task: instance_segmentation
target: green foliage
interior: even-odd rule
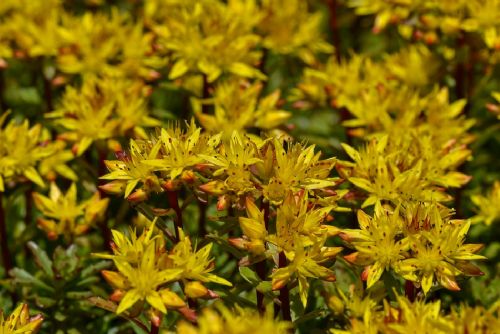
[[[179,333],[183,334],[240,333],[498,333],[500,306],[500,157],[500,0],[431,1],[339,0],[1,0],[0,9],[0,333]]]

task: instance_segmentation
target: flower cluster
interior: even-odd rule
[[[184,294],[191,298],[217,296],[203,286],[202,282],[211,282],[231,286],[231,282],[210,273],[214,269],[210,257],[211,243],[198,250],[193,249],[190,239],[181,232],[181,239],[172,249],[168,250],[161,233],[155,233],[154,222],[138,237],[135,230],[129,230],[129,237],[116,230],[113,230],[113,254],[95,254],[99,257],[112,260],[118,271],[102,271],[103,276],[115,290],[110,299],[120,303],[115,311],[119,314],[129,309],[132,314],[139,314],[146,301],[155,310],[166,314],[167,308],[174,309],[179,309],[187,306],[185,300],[165,285],[178,281],[184,282]]]
[[[374,217],[370,217],[362,211],[358,211],[358,219],[361,229],[343,230],[342,237],[346,240],[357,250],[345,257],[348,261],[365,267],[363,274],[369,288],[377,282],[385,271],[392,270],[407,280],[414,282],[422,287],[423,292],[427,294],[435,281],[445,288],[452,290],[460,290],[454,276],[461,275],[476,276],[482,274],[481,270],[469,261],[483,259],[486,257],[475,254],[484,246],[479,244],[464,244],[464,239],[470,227],[470,222],[450,219],[452,212],[448,209],[435,203],[427,204],[408,204],[393,211],[381,208],[376,209]]]
[[[198,328],[187,322],[181,322],[178,327],[178,334],[194,334],[231,333],[251,334],[257,332],[284,334],[288,333],[291,328],[291,324],[287,322],[274,320],[268,313],[263,317],[253,310],[249,309],[238,308],[234,311],[229,310],[221,304],[217,304],[216,309],[208,308],[203,311],[201,317],[198,318]]]
[[[366,15],[375,14],[374,31],[379,32],[390,24],[397,24],[401,35],[407,38],[413,38],[424,41],[429,44],[439,43],[439,34],[456,36],[463,32],[476,33],[480,34],[487,48],[498,50],[500,45],[499,24],[499,15],[500,5],[497,0],[485,0],[434,1],[430,0],[398,1],[393,2],[381,0],[372,1],[360,0],[350,0],[349,5],[355,8],[358,15]]]
[[[74,87],[68,86],[65,93],[61,99],[60,106],[54,111],[46,114],[46,117],[50,118],[55,126],[61,126],[67,131],[60,134],[60,138],[74,143],[72,150],[76,155],[80,155],[87,150],[92,143],[98,141],[107,141],[108,145],[113,146],[113,139],[130,135],[134,137],[147,137],[144,127],[153,127],[158,126],[162,123],[148,115],[147,103],[146,99],[147,89],[141,82],[109,77],[99,77],[90,75],[85,76],[81,87]]]
[[[498,306],[494,306],[489,309],[482,307],[470,307],[465,305],[461,305],[453,308],[448,314],[444,315],[440,301],[429,302],[417,301],[412,302],[403,296],[397,296],[397,306],[392,305],[386,300],[384,300],[383,308],[375,309],[367,307],[357,308],[363,312],[356,314],[356,308],[350,309],[349,328],[345,330],[333,328],[329,331],[334,334],[389,333],[391,334],[412,332],[417,333],[470,333],[475,332],[494,333],[499,324],[498,315]]]
[[[98,191],[89,199],[80,203],[77,200],[77,191],[76,184],[72,183],[66,194],[63,194],[56,184],[52,183],[50,187],[50,198],[36,192],[33,196],[36,206],[46,218],[39,218],[37,222],[38,226],[47,233],[48,239],[57,239],[58,235],[63,235],[68,241],[74,237],[83,234],[98,221],[102,220],[109,202],[107,198],[101,199]]]
[[[18,124],[15,120],[11,120],[8,124],[4,126],[9,113],[7,112],[0,116],[0,192],[5,191],[6,182],[18,182],[26,179],[42,187],[46,186],[41,174],[49,179],[53,179],[59,174],[73,180],[77,179],[76,173],[65,164],[73,158],[72,154],[66,150],[64,142],[51,141],[48,131],[39,124],[30,127],[28,120]]]
[[[47,332],[242,333],[275,333],[327,331],[334,333],[495,333],[498,326],[498,260],[500,256],[494,222],[500,219],[500,188],[498,168],[500,99],[498,73],[500,42],[500,0],[372,0],[321,1],[287,0],[1,0],[0,13],[0,309],[15,311],[7,318],[0,312],[0,334]],[[44,316],[29,317],[28,306]]]
[[[8,316],[4,316],[3,312],[0,309],[0,330],[2,334],[7,334],[28,333],[33,334],[37,332],[40,328],[42,324],[43,318],[41,314],[31,317],[29,315],[29,309],[27,304],[21,304]]]

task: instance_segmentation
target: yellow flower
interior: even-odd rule
[[[213,265],[213,261],[210,257],[210,252],[212,247],[211,243],[196,251],[193,248],[190,240],[188,236],[185,236],[183,231],[179,229],[179,236],[180,241],[176,244],[168,256],[167,266],[172,268],[181,269],[180,278],[204,282],[212,282],[228,286],[232,286],[231,282],[224,279],[211,273],[214,269]]]
[[[468,10],[469,17],[464,20],[463,25],[465,30],[472,31],[479,31],[481,34],[488,48],[495,49],[500,45],[500,28],[498,24],[500,17],[500,2],[497,0],[474,0],[465,2],[465,6]]]
[[[206,155],[211,154],[220,141],[220,135],[210,136],[201,132],[201,128],[196,127],[193,118],[185,131],[178,126],[171,126],[166,129],[162,129],[158,141],[161,145],[159,157],[145,160],[144,163],[153,167],[155,171],[159,171],[166,175],[165,179],[175,180],[186,169],[192,168],[204,162],[202,155]]]
[[[259,27],[260,32],[263,36],[263,46],[278,54],[290,55],[296,55],[303,61],[308,64],[312,64],[315,60],[318,53],[329,53],[333,52],[333,46],[326,42],[321,35],[321,26],[322,16],[321,12],[310,13],[307,2],[299,0],[264,0],[262,3],[262,11],[265,17]]]
[[[362,266],[367,266],[365,270],[367,274],[367,288],[369,288],[379,280],[383,272],[395,267],[397,263],[405,258],[409,249],[409,239],[406,237],[400,238],[400,234],[403,226],[398,210],[392,213],[382,211],[383,209],[376,209],[375,214],[373,218],[359,209],[357,216],[361,230],[343,230],[342,237],[351,243],[355,247],[356,252],[344,257],[349,261]]]
[[[33,334],[37,333],[41,326],[44,317],[40,314],[30,318],[29,313],[28,304],[19,304],[16,308],[9,316],[5,317],[2,311],[0,309],[0,333],[5,334]]]
[[[236,239],[232,239],[232,243],[236,245],[240,244],[251,253],[257,255],[265,254],[265,243],[268,233],[266,229],[264,218],[264,214],[248,196],[245,203],[247,217],[239,217],[239,223],[244,235],[245,239],[240,240]]]
[[[5,50],[3,56],[1,51],[2,47],[0,42],[0,56],[8,57],[12,57],[14,53],[32,57],[47,56],[55,56],[61,44],[60,27],[60,18],[63,13],[63,9],[59,0],[36,1],[23,0],[15,1],[5,0],[0,7],[0,16],[2,16],[2,24],[0,24],[0,40],[7,42],[9,46],[13,46],[11,50]]]
[[[469,262],[473,260],[485,259],[485,256],[474,254],[482,249],[483,245],[477,244],[464,244],[464,240],[470,226],[470,222],[455,220],[450,220],[448,216],[443,217],[443,213],[438,211],[437,205],[431,204],[428,211],[428,216],[424,219],[426,223],[421,228],[420,232],[409,237],[410,243],[411,256],[396,264],[396,272],[408,280],[420,283],[425,294],[427,294],[431,288],[435,279],[444,287],[450,290],[461,290],[454,278],[460,275],[474,276],[482,275],[481,271]]]
[[[50,198],[38,193],[33,195],[35,205],[41,211],[43,215],[50,219],[42,218],[38,218],[38,225],[48,234],[49,238],[54,239],[63,234],[67,238],[71,238],[85,233],[94,223],[102,218],[107,208],[109,202],[109,198],[101,199],[98,191],[88,200],[78,203],[76,184],[73,182],[64,196],[55,183],[51,183],[50,190]]]
[[[225,191],[231,191],[239,195],[251,191],[255,188],[254,181],[252,176],[251,169],[255,164],[261,161],[257,156],[258,150],[257,146],[250,138],[245,135],[241,136],[238,132],[234,131],[229,139],[224,141],[218,152],[211,156],[203,153],[200,157],[217,168],[212,174],[215,177],[220,177],[224,178],[224,187]]]
[[[211,334],[228,333],[241,334],[268,333],[285,334],[290,332],[292,326],[291,322],[275,320],[269,312],[262,315],[255,310],[242,308],[236,305],[234,310],[227,309],[222,303],[218,303],[210,308],[205,308],[197,320],[197,327],[184,321],[180,322],[177,328],[178,334]]]
[[[276,223],[276,233],[268,235],[266,240],[276,246],[275,252],[280,252],[280,258],[284,257],[290,262],[285,266],[280,262],[280,267],[271,275],[273,290],[282,289],[293,276],[297,277],[299,285],[299,295],[304,306],[306,305],[309,285],[308,279],[317,278],[328,281],[335,281],[335,276],[334,272],[321,264],[333,258],[341,251],[343,247],[326,247],[325,243],[328,237],[336,234],[336,229],[322,223],[333,207],[314,209],[309,208],[310,203],[306,191],[296,196],[290,193],[278,209]]]
[[[130,143],[130,154],[122,153],[122,160],[104,161],[110,173],[101,177],[101,179],[115,181],[99,187],[105,191],[123,193],[125,198],[129,196],[140,182],[147,193],[153,191],[160,192],[161,190],[159,177],[154,172],[154,167],[144,162],[147,160],[157,159],[161,144],[160,140],[153,144],[151,141],[135,141],[131,138]],[[113,190],[118,189],[118,191]]]
[[[400,155],[401,159],[408,158],[408,151],[389,145],[389,135],[385,135],[377,139],[373,139],[364,147],[358,151],[346,144],[342,145],[347,154],[354,160],[354,164],[348,163],[344,165],[352,168],[352,172],[345,175],[348,180],[356,186],[366,191],[369,195],[362,205],[363,208],[372,205],[380,205],[382,200],[388,200],[396,205],[402,202],[415,201],[445,201],[451,198],[434,183],[434,185],[426,174],[426,165],[421,157],[412,158],[414,164],[405,165],[401,163],[396,164]],[[462,160],[463,154],[450,156],[446,163],[456,163],[456,159]],[[435,175],[439,175],[437,170],[430,170]],[[461,172],[458,179],[463,179]]]
[[[307,247],[320,244],[324,241],[324,237],[336,235],[337,231],[335,227],[323,224],[328,214],[334,208],[331,206],[316,208],[312,206],[306,191],[295,195],[289,192],[281,205],[277,208],[276,229],[276,233],[268,235],[267,240],[277,246],[280,251],[293,252],[296,246],[295,243],[297,238],[299,238],[303,246]]]
[[[20,177],[24,177],[42,187],[44,186],[44,182],[36,168],[38,163],[42,160],[49,157],[54,153],[55,149],[54,145],[42,145],[43,142],[48,139],[49,134],[38,124],[30,128],[29,124],[27,120],[17,125],[13,120],[4,127],[3,126],[6,118],[9,113],[7,112],[0,116],[0,193],[5,190],[4,181],[18,181]]]
[[[120,302],[116,311],[119,314],[131,307],[139,300],[145,300],[156,309],[166,314],[166,308],[162,298],[161,292],[157,291],[159,287],[165,283],[178,279],[183,270],[179,268],[159,270],[156,265],[155,248],[155,244],[149,244],[142,255],[137,267],[134,267],[126,261],[114,258],[114,262],[121,276],[127,280],[127,290]]]
[[[113,7],[110,14],[105,14],[101,12],[93,13],[86,11],[82,16],[62,15],[62,26],[60,30],[62,48],[57,58],[57,66],[64,72],[74,74],[88,74],[134,78],[141,77],[147,79],[155,77],[154,71],[165,65],[166,61],[153,52],[153,34],[144,32],[142,24],[134,24],[130,16]]]
[[[410,45],[409,47],[403,48],[397,53],[386,55],[383,65],[387,68],[388,75],[393,75],[402,82],[410,86],[417,87],[424,87],[428,85],[438,68],[439,64],[430,50],[423,45]]]
[[[419,1],[410,0],[396,1],[374,0],[349,0],[348,5],[355,8],[357,15],[365,15],[376,14],[374,26],[374,31],[378,32],[386,27],[391,22],[400,22],[408,17],[411,13],[411,9],[419,3]]]
[[[492,188],[488,194],[484,196],[478,194],[471,196],[471,200],[476,207],[477,215],[472,218],[472,221],[476,223],[479,222],[483,222],[488,226],[492,224],[496,220],[500,219],[500,181],[495,181]]]
[[[66,149],[66,143],[61,140],[57,140],[50,144],[54,147],[55,151],[52,155],[42,160],[39,165],[39,171],[42,176],[49,181],[53,181],[57,178],[57,174],[62,176],[72,181],[76,181],[78,177],[74,170],[66,165],[68,162],[74,159],[74,154],[70,150]]]
[[[183,272],[183,268],[161,268],[161,254],[165,252],[162,234],[153,235],[154,227],[154,221],[149,227],[144,229],[142,233],[138,238],[135,230],[131,230],[128,237],[119,231],[113,230],[113,254],[92,254],[98,257],[112,260],[119,272],[103,270],[102,275],[115,288],[115,292],[112,296],[113,300],[121,300],[116,311],[119,314],[132,307],[136,302],[145,300],[154,308],[166,314],[166,307],[179,307],[184,305],[183,301],[171,291],[162,287],[166,283],[179,279]]]
[[[449,317],[455,328],[455,333],[495,333],[500,327],[500,320],[499,315],[500,309],[500,305],[497,301],[488,309],[479,305],[474,307],[463,304],[461,305],[455,305],[452,309]]]
[[[450,333],[454,325],[447,319],[440,314],[441,306],[440,301],[426,302],[422,300],[418,300],[411,302],[405,297],[401,296],[397,296],[398,308],[396,309],[385,303],[386,309],[385,314],[388,314],[387,329],[388,333],[402,334],[410,332],[419,333],[439,333],[441,334]]]
[[[159,35],[159,43],[173,59],[174,63],[169,74],[169,79],[177,79],[189,74],[204,74],[209,82],[213,82],[224,73],[231,73],[241,77],[265,79],[264,75],[252,66],[257,65],[262,53],[255,49],[260,40],[259,36],[252,31],[261,18],[262,14],[258,9],[255,0],[234,0],[227,3],[216,1],[205,0],[196,2],[188,1],[162,6],[165,11],[170,11],[169,15],[157,26],[153,26],[153,30]]]
[[[320,160],[321,152],[314,153],[315,145],[307,147],[299,143],[289,144],[286,151],[278,139],[274,139],[273,144],[275,155],[275,161],[269,161],[270,167],[269,175],[264,175],[270,179],[267,184],[263,185],[263,196],[273,204],[278,204],[282,202],[290,189],[295,192],[304,189],[309,191],[334,186],[339,179],[329,177],[330,171],[334,166],[336,161],[335,157],[324,160]]]
[[[297,237],[293,243],[293,251],[285,252],[287,259],[290,261],[287,266],[279,268],[271,274],[272,280],[272,286],[274,291],[282,288],[291,280],[293,276],[296,276],[299,284],[298,288],[301,301],[304,307],[306,306],[309,287],[309,283],[308,279],[312,278],[316,278],[331,282],[336,280],[335,273],[330,269],[320,264],[335,257],[342,249],[342,247],[324,247],[324,237],[323,241],[315,244],[310,247],[306,248],[300,239]]]
[[[192,102],[195,115],[205,129],[212,133],[217,133],[222,132],[225,137],[230,137],[234,131],[244,132],[248,129],[255,128],[259,128],[268,130],[275,128],[283,123],[292,115],[288,111],[280,110],[277,106],[280,95],[280,91],[276,91],[267,96],[260,98],[260,96],[263,86],[261,82],[251,84],[246,81],[234,79],[219,83],[215,88],[212,99],[207,100],[195,99]],[[203,105],[213,105],[214,109],[214,115],[202,113]]]
[[[161,238],[157,235],[153,236],[155,222],[152,222],[148,228],[144,228],[141,235],[138,237],[135,229],[129,228],[128,236],[117,230],[112,230],[113,240],[112,249],[114,254],[106,254],[102,253],[94,254],[96,256],[106,259],[122,261],[129,263],[133,265],[138,265],[143,257],[146,249],[151,245],[159,244],[156,246],[160,247],[161,243]]]
[[[68,131],[60,136],[75,143],[73,150],[77,155],[81,155],[95,140],[107,140],[117,137],[133,134],[137,137],[147,138],[144,127],[152,127],[160,125],[159,121],[149,117],[142,84],[138,84],[124,79],[117,79],[108,77],[86,76],[80,88],[68,86],[61,100],[61,104],[57,110],[46,115],[48,117],[54,119],[54,123],[60,125]]]

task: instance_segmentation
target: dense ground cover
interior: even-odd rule
[[[52,333],[500,333],[500,242],[498,224],[500,217],[500,0],[435,0],[113,0],[1,0],[0,15],[0,334]]]

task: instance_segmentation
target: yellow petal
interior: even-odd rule
[[[24,171],[24,175],[30,180],[41,187],[44,187],[45,185],[43,180],[34,167],[29,167]]]
[[[127,292],[124,296],[119,305],[116,311],[117,315],[123,312],[134,305],[140,299],[140,295],[136,289],[132,289]]]
[[[169,74],[169,79],[175,79],[180,77],[186,73],[189,69],[187,62],[183,59],[180,59],[174,64]]]
[[[371,265],[369,270],[368,271],[367,284],[367,288],[369,288],[379,280],[381,276],[384,271],[384,267],[382,266],[380,262],[376,262],[372,265]]]
[[[425,272],[422,278],[421,285],[422,283],[422,289],[424,292],[426,295],[432,286],[433,282],[433,278],[434,276],[432,272]]]
[[[163,313],[166,313],[167,311],[165,306],[160,295],[157,291],[153,290],[149,292],[149,293],[146,297],[146,301],[152,306],[156,309]]]
[[[174,292],[168,289],[164,289],[159,292],[163,302],[167,307],[174,308],[179,308],[185,306],[185,302]]]

